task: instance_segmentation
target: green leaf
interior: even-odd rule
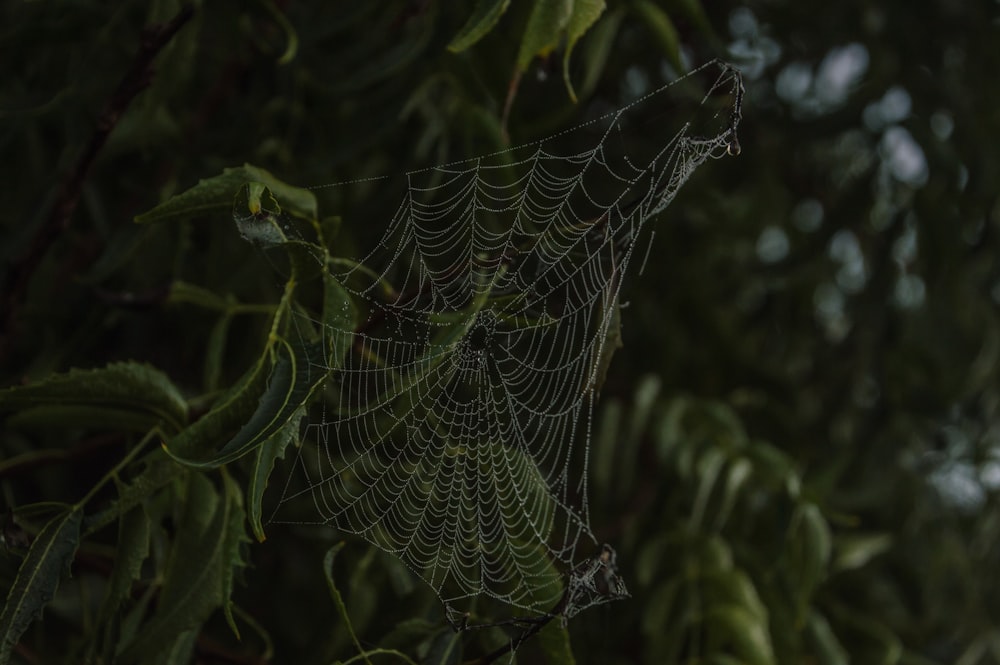
[[[592,441],[591,446],[593,461],[591,468],[592,480],[594,487],[600,495],[609,491],[616,476],[616,463],[619,451],[619,432],[622,415],[622,407],[620,402],[616,400],[609,400],[605,404],[601,412],[600,418],[596,421],[598,429]]]
[[[268,387],[268,379],[272,366],[270,350],[275,342],[271,339],[256,362],[231,389],[216,402],[208,413],[165,444],[164,449],[177,460],[196,466],[218,466],[211,462],[221,442],[230,440],[253,416],[258,410],[263,393]],[[271,335],[275,337],[287,317],[294,291],[294,282],[289,282],[275,312]],[[253,432],[248,432],[247,436],[252,436]]]
[[[295,238],[290,235],[291,229],[286,220],[282,220],[282,210],[274,195],[262,182],[248,182],[239,188],[233,199],[233,218],[239,232],[243,239],[257,246],[267,248],[281,245],[291,241]]]
[[[573,13],[574,0],[536,0],[524,31],[517,59],[517,71],[525,72],[535,56],[546,56],[559,45],[563,33]]]
[[[801,506],[801,524],[805,541],[808,546],[808,563],[817,581],[823,577],[831,558],[832,546],[832,540],[829,526],[825,518],[817,505],[812,503],[808,503]]]
[[[736,503],[740,492],[748,479],[753,475],[753,465],[749,460],[743,457],[738,457],[730,462],[727,470],[723,496],[721,503],[715,515],[714,525],[717,530],[722,528]]]
[[[123,515],[119,527],[119,533],[113,570],[108,582],[106,596],[100,617],[108,620],[118,606],[128,595],[132,583],[140,577],[142,565],[149,553],[150,525],[148,516],[142,507],[136,507]],[[103,625],[103,621],[98,620],[98,625]]]
[[[171,456],[189,466],[207,468],[220,466],[251,452],[281,430],[311,399],[314,393],[333,370],[340,367],[352,344],[357,312],[346,290],[327,270],[323,270],[322,328],[315,342],[300,338],[290,343],[278,334],[292,305],[296,281],[290,280],[278,309],[265,352],[235,388],[208,414],[168,443],[165,448]],[[251,187],[244,188],[252,206],[255,196],[264,196],[268,190]]]
[[[48,405],[28,408],[10,416],[6,422],[11,429],[28,430],[64,429],[81,428],[96,428],[108,431],[147,432],[161,422],[150,418],[148,413],[138,412],[120,408],[86,405]]]
[[[144,431],[160,426],[171,431],[181,431],[187,419],[187,406],[183,397],[165,374],[148,365],[132,362],[113,363],[101,369],[73,369],[66,373],[54,375],[32,384],[0,390],[0,411],[25,411],[26,422],[33,422],[45,415],[56,418],[67,425],[86,425],[99,424],[105,427]]]
[[[730,644],[741,658],[740,660],[748,665],[772,665],[776,662],[767,625],[745,608],[737,605],[725,605],[711,608],[706,612],[705,620],[717,634],[720,644]]]
[[[215,391],[219,389],[222,372],[223,359],[228,340],[229,330],[234,317],[228,313],[221,315],[212,328],[207,341],[205,359],[204,379],[205,389],[209,391]]]
[[[510,5],[510,0],[478,0],[470,17],[448,45],[449,50],[456,53],[462,52],[470,47],[491,31]]]
[[[115,654],[122,644],[131,642],[135,637],[145,621],[152,613],[150,608],[154,605],[154,601],[160,588],[160,584],[150,584],[134,603],[120,622],[120,629],[116,642],[110,645],[111,651],[105,657],[105,662],[112,663],[118,663]],[[160,567],[157,572],[161,572]]]
[[[174,645],[185,632],[199,628],[212,612],[227,602],[234,568],[243,564],[234,554],[236,536],[232,525],[245,519],[239,504],[240,493],[228,486],[221,494],[205,476],[189,472],[185,483],[181,513],[176,520],[178,530],[173,544],[155,614],[132,639],[120,646],[119,659],[124,663],[147,660]]]
[[[742,569],[730,567],[718,568],[712,567],[706,569],[701,578],[704,594],[710,604],[725,605],[736,605],[746,610],[758,620],[766,625],[768,621],[768,611],[761,599],[756,587],[750,577]]]
[[[797,507],[790,524],[788,548],[793,571],[798,575],[797,593],[798,607],[800,615],[806,611],[814,591],[827,574],[832,552],[832,539],[828,523],[817,505],[813,503],[801,503]]]
[[[798,477],[792,461],[785,453],[766,443],[759,442],[748,448],[746,452],[747,457],[751,459],[754,467],[754,475],[762,485],[779,487],[783,486],[787,489],[794,490],[798,484]],[[792,498],[797,498],[797,492],[790,492]]]
[[[674,609],[687,603],[688,599],[684,593],[686,586],[683,578],[679,575],[675,575],[668,578],[651,589],[651,597],[657,599],[656,604],[650,604],[647,609],[641,616],[641,626],[642,632],[648,635],[662,636],[665,626],[679,627],[679,622],[670,620]]]
[[[832,568],[838,571],[849,570],[863,567],[874,558],[891,549],[893,541],[892,535],[885,533],[867,534],[845,535],[838,538],[836,545],[836,555]]]
[[[747,665],[744,661],[738,658],[722,653],[712,653],[704,661],[706,665]]]
[[[459,665],[462,657],[462,641],[460,633],[450,630],[441,630],[432,641],[428,654],[425,660],[432,665]]]
[[[633,5],[636,11],[643,20],[647,28],[652,32],[670,63],[677,71],[683,73],[685,69],[680,54],[680,40],[676,29],[668,14],[650,0],[634,0]]]
[[[359,319],[358,311],[345,288],[327,271],[323,274],[324,294],[322,318],[323,328],[322,337],[326,340],[327,364],[330,369],[340,369],[354,342],[354,331]]]
[[[297,33],[291,22],[283,11],[276,6],[272,0],[258,0],[258,3],[265,9],[268,14],[281,29],[285,36],[286,43],[285,50],[279,58],[278,63],[283,65],[291,62],[295,57],[297,53],[299,41]]]
[[[183,463],[197,465],[200,460],[211,459],[212,453],[220,442],[229,440],[235,432],[251,418],[257,409],[259,400],[266,387],[270,368],[266,351],[234,386],[218,401],[214,404],[211,410],[197,421],[164,444],[164,450],[173,458]]]
[[[586,98],[595,90],[603,72],[607,61],[613,50],[625,13],[624,7],[618,7],[594,25],[590,32],[590,36],[584,46],[584,50],[582,54],[582,65],[583,81],[580,87],[580,96]]]
[[[660,378],[656,375],[646,375],[640,380],[633,399],[633,405],[627,435],[628,447],[637,449],[647,428],[662,386]]]
[[[251,182],[261,183],[268,188],[284,211],[306,220],[315,220],[317,216],[317,204],[315,196],[311,191],[289,185],[279,180],[267,171],[249,164],[240,167],[224,169],[223,174],[210,178],[200,180],[197,185],[165,201],[151,210],[136,217],[136,223],[150,223],[173,222],[215,215],[228,219],[233,206],[234,198],[244,185]]]
[[[262,498],[277,459],[282,459],[289,443],[297,442],[301,421],[305,414],[305,409],[301,409],[299,413],[289,420],[282,428],[256,449],[256,456],[247,489],[248,517],[253,533],[259,542],[263,542],[266,538],[262,523]]]
[[[821,614],[814,610],[810,612],[807,628],[807,634],[814,647],[820,665],[849,665],[850,657],[835,634],[826,618]]]
[[[18,570],[17,575],[8,593],[0,619],[0,665],[6,665],[10,660],[12,650],[25,630],[41,613],[43,609],[54,596],[62,574],[67,569],[78,547],[82,520],[82,510],[73,507],[68,513],[50,521],[36,537]]]
[[[353,331],[357,318],[357,311],[343,286],[328,272],[324,272],[324,296],[322,320],[324,327],[323,338],[326,342],[324,364],[331,370],[337,370],[341,365],[353,342]],[[263,494],[276,461],[283,457],[288,444],[297,439],[300,423],[305,414],[304,404],[284,424],[256,449],[256,456],[247,492],[250,523],[255,536],[262,543],[265,539],[261,518],[261,506]]]
[[[288,259],[292,279],[302,282],[310,281],[326,270],[328,259],[327,251],[317,243],[302,238],[299,226],[294,224],[283,212],[272,192],[263,183],[249,182],[240,188],[234,198],[232,216],[242,238],[263,250],[280,248]],[[313,221],[308,231],[315,240],[320,241],[319,222]]]
[[[366,656],[364,656],[364,650],[355,632],[340,591],[337,587],[333,577],[333,566],[335,557],[346,544],[342,541],[329,549],[324,557],[323,565],[324,573],[330,593],[334,601],[338,613],[346,628],[355,647],[362,656],[367,664],[371,665]]]
[[[563,75],[565,84],[571,99],[576,102],[577,98],[570,79],[569,64],[572,51],[577,42],[597,20],[606,8],[605,0],[575,0],[566,30],[566,44],[563,61]]]
[[[540,647],[549,665],[576,665],[572,650],[567,626],[561,621],[550,621],[539,633],[537,638]]]
[[[309,401],[313,393],[329,375],[325,356],[320,345],[307,342],[292,344],[278,337],[274,344],[275,361],[256,409],[240,430],[222,447],[207,454],[197,452],[190,456],[178,451],[184,448],[170,444],[167,451],[178,461],[196,468],[214,468],[233,461],[251,452],[281,430]],[[183,445],[187,448],[188,442],[184,440]]]
[[[691,511],[689,522],[692,528],[701,527],[710,497],[715,486],[723,465],[726,460],[725,454],[717,448],[711,448],[702,455],[697,464],[698,488]]]
[[[606,313],[608,319],[604,323],[605,331],[600,354],[594,372],[595,377],[594,390],[599,394],[606,379],[607,373],[614,355],[623,346],[621,334],[621,315],[619,302],[616,297],[610,308],[610,313]]]
[[[702,32],[706,35],[714,42],[718,42],[718,37],[713,29],[711,22],[707,16],[700,0],[673,0],[668,2],[672,9],[675,8],[678,10]]]
[[[188,665],[192,662],[192,658],[199,634],[198,630],[189,630],[179,634],[170,646],[164,649],[159,653],[150,661],[150,665]]]
[[[124,513],[120,519],[115,558],[104,599],[95,624],[103,629],[104,643],[113,645],[118,639],[116,632],[117,623],[114,619],[124,601],[128,598],[133,582],[140,577],[142,565],[149,553],[150,535],[150,520],[143,507],[136,507]],[[97,645],[96,639],[90,646],[92,657]]]
[[[236,638],[241,638],[234,618],[232,596],[236,573],[246,565],[244,558],[244,548],[249,541],[244,530],[245,514],[242,501],[243,497],[241,488],[230,475],[224,473],[223,478],[225,495],[230,509],[227,513],[225,532],[226,538],[222,552],[222,561],[221,590],[222,608],[228,624]]]

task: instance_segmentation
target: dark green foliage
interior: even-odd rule
[[[103,426],[107,428],[145,432],[157,426],[171,432],[181,431],[187,421],[187,406],[181,394],[163,373],[147,365],[123,362],[96,370],[74,369],[64,375],[53,375],[42,381],[21,387],[7,389],[0,394],[0,410],[18,413],[13,422],[22,426],[41,426],[66,428]]]
[[[594,533],[614,546],[632,598],[550,623],[518,651],[518,663],[879,663],[1000,663],[999,317],[1000,133],[996,8],[989,3],[702,3],[695,0],[534,0],[194,3],[194,12],[130,83],[127,74],[145,47],[141,29],[179,15],[179,2],[127,2],[5,3],[0,11],[0,138],[4,203],[0,216],[0,494],[2,501],[0,663],[406,662],[451,665],[502,649],[519,630],[501,627],[455,634],[434,594],[393,556],[332,531],[268,522],[326,379],[342,367],[351,341],[322,331],[355,327],[365,316],[329,272],[378,238],[400,203],[390,177],[537,139],[632,100],[690,64],[721,56],[745,67],[747,84],[740,158],[706,165],[638,247],[649,257],[625,284],[599,365],[604,384],[593,423],[587,490]],[[865,71],[841,90],[818,72],[845,47],[865,50]],[[927,167],[915,174],[892,148],[910,136]],[[433,341],[445,353],[470,331],[456,322]],[[549,559],[525,545],[539,578],[559,579]],[[476,617],[487,622],[501,611],[484,601]],[[98,132],[109,132],[90,159],[85,158]]]
[[[78,508],[74,507],[60,517],[52,519],[37,535],[24,558],[13,583],[8,590],[0,620],[0,662],[8,662],[12,650],[32,621],[36,619],[55,594],[59,583],[79,545],[82,514]]]

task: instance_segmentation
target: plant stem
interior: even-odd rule
[[[119,462],[94,485],[88,493],[75,504],[74,509],[78,509],[82,510],[88,501],[105,485],[111,480],[117,477],[120,472],[138,456],[148,442],[154,438],[162,435],[158,428],[154,428],[141,439]]]

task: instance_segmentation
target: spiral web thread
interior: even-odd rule
[[[572,616],[585,607],[628,594],[607,560],[607,547],[595,558],[587,497],[587,461],[593,403],[617,334],[619,292],[645,222],[668,206],[696,168],[709,159],[737,153],[742,84],[737,71],[714,61],[624,107],[549,138],[476,159],[409,173],[404,197],[376,248],[356,261],[336,260],[332,270],[360,308],[362,320],[354,330],[326,330],[324,334],[347,337],[352,349],[344,365],[331,372],[322,418],[308,426],[277,516],[292,501],[310,500],[314,520],[362,537],[398,557],[432,587],[454,616],[484,595],[525,611]],[[576,546],[586,541],[582,562]]]

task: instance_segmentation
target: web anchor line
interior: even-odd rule
[[[578,549],[598,545],[591,528],[586,483],[592,409],[618,335],[621,289],[647,221],[665,209],[701,163],[739,153],[737,133],[742,116],[743,85],[738,71],[715,61],[610,113],[542,140],[473,159],[407,173],[405,192],[385,231],[370,249],[329,262],[332,278],[345,289],[361,318],[348,325],[323,328],[332,348],[346,349],[341,363],[328,369],[320,419],[310,422],[279,503],[276,520],[329,525],[360,536],[402,561],[438,594],[455,626],[475,598],[486,597],[533,618],[514,621],[528,637],[558,615],[564,622],[587,607],[627,596],[610,545],[579,563]],[[324,324],[302,311],[303,332]]]

